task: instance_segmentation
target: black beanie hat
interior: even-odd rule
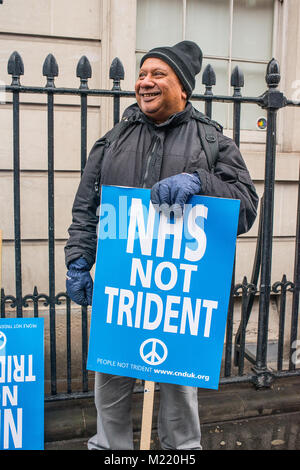
[[[202,52],[198,45],[194,42],[185,40],[176,44],[172,47],[159,47],[152,49],[142,57],[140,64],[140,68],[147,58],[154,57],[161,59],[169,65],[174,71],[180,80],[189,98],[190,97],[195,86],[195,76],[200,72],[202,63]]]

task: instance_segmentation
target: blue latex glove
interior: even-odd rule
[[[175,217],[180,217],[183,213],[184,206],[188,201],[190,197],[200,192],[201,188],[201,184],[200,179],[197,173],[190,174],[186,173],[182,173],[164,179],[156,183],[151,190],[151,201],[155,206],[155,208],[165,213],[166,215],[170,215],[170,208],[173,212]]]
[[[67,293],[72,300],[76,303],[83,306],[92,305],[93,281],[89,272],[89,266],[85,258],[81,257],[74,261],[69,264],[69,268],[67,272],[66,287]]]

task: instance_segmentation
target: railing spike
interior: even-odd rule
[[[76,76],[80,78],[80,88],[83,89],[88,89],[88,87],[87,83],[88,79],[92,77],[92,71],[90,63],[87,57],[86,56],[82,56],[79,61],[77,65],[76,72]]]
[[[216,75],[214,70],[210,63],[205,68],[202,75],[202,84],[203,84],[209,87],[216,85]]]
[[[124,79],[124,68],[122,63],[118,57],[116,57],[112,62],[110,67],[109,78],[114,80],[115,81],[119,81]]]
[[[209,63],[205,68],[202,75],[202,82],[205,86],[205,95],[211,97],[213,96],[212,88],[216,83],[216,75],[213,68]],[[210,100],[206,100],[205,103],[205,113],[210,119],[212,115],[212,101]]]
[[[76,74],[76,76],[82,79],[87,79],[92,77],[92,71],[91,66],[89,60],[86,56],[82,56],[79,61],[77,65]]]
[[[46,87],[54,87],[54,77],[58,76],[58,65],[56,60],[52,53],[48,54],[44,62],[42,71],[43,75],[47,77],[47,82]]]
[[[235,88],[239,88],[244,87],[244,75],[241,69],[237,66],[233,69],[231,76],[231,86]]]
[[[281,78],[280,71],[280,69],[278,61],[274,58],[272,58],[269,62],[267,66],[266,75],[265,79],[267,84],[269,88],[276,88],[280,82]]]
[[[8,61],[8,63],[7,70],[9,75],[12,75],[12,81],[11,85],[15,85],[20,86],[20,76],[25,74],[24,73],[24,66],[23,61],[20,55],[17,51],[14,51],[11,55]]]

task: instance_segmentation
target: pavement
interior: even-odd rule
[[[238,450],[300,450],[300,412],[296,413],[290,413],[231,421],[207,424],[202,425],[202,442],[203,450],[232,450]],[[74,439],[46,443],[45,450],[87,450],[87,438],[76,438]],[[156,429],[154,430],[151,441],[151,450],[160,450]],[[135,432],[134,439],[135,450],[139,450],[139,434]]]
[[[201,424],[203,450],[300,450],[300,377],[292,377],[276,379],[270,388],[256,390],[252,384],[239,384],[221,385],[218,391],[213,390],[199,389],[199,412]],[[96,432],[96,413],[92,397],[49,402],[45,403],[45,450],[87,450],[87,439]],[[133,424],[135,449],[139,450],[142,405],[143,407],[143,393],[135,393],[133,399]],[[150,450],[156,451],[160,450],[156,424],[159,402],[159,391],[155,391],[151,445]]]

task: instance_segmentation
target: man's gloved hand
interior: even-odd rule
[[[170,215],[170,210],[173,211],[175,217],[182,216],[184,207],[190,197],[200,192],[201,188],[201,184],[200,179],[197,173],[190,174],[186,173],[182,173],[164,179],[156,183],[151,190],[151,202],[154,204],[156,209]]]
[[[66,282],[66,287],[67,293],[72,300],[76,303],[83,306],[92,305],[93,281],[89,272],[89,266],[85,258],[81,257],[70,263],[68,268]]]

